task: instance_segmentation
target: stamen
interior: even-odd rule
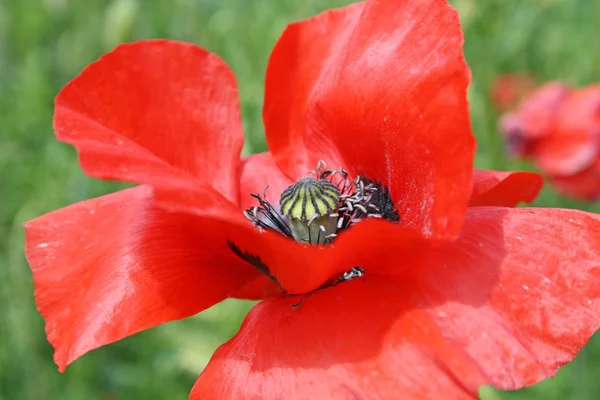
[[[306,223],[310,226],[312,222],[316,219],[320,217],[320,215],[319,214],[315,214],[315,216],[314,214],[312,218],[311,216],[311,219]]]
[[[279,213],[266,199],[266,193],[268,186],[266,186],[262,196],[256,193],[252,193],[251,196],[257,199],[259,203],[259,205],[250,208],[244,211],[244,215],[260,230],[273,230],[282,234],[288,237],[293,237],[289,225]]]
[[[355,206],[353,206],[360,210],[365,214],[367,214],[367,209],[363,206],[359,204],[355,204]]]
[[[349,211],[352,212],[353,210],[352,201],[353,200],[349,199],[345,201],[345,203]]]
[[[351,280],[357,278],[361,277],[364,275],[364,271],[361,267],[355,266],[350,270],[344,273],[338,280],[339,282],[343,282]]]

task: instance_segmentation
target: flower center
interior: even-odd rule
[[[258,205],[248,209],[243,213],[259,230],[272,230],[299,242],[315,245],[331,244],[339,232],[366,218],[385,218],[394,222],[399,222],[398,214],[391,199],[388,190],[364,177],[360,176],[353,180],[349,179],[348,173],[342,169],[326,171],[324,162],[319,162],[317,169],[313,172],[314,176],[301,178],[282,192],[278,208],[266,200],[266,188],[262,195],[254,193],[250,195],[258,200]]]
[[[283,191],[278,205],[271,204],[267,199],[267,186],[262,194],[250,193],[259,203],[244,211],[244,215],[260,230],[271,230],[302,243],[313,245],[330,245],[339,233],[366,218],[382,218],[399,223],[399,216],[388,190],[378,183],[374,182],[363,176],[358,176],[353,180],[349,179],[349,174],[341,168],[337,170],[325,170],[325,163],[320,161],[312,177],[303,177]],[[285,292],[275,277],[270,273],[270,269],[258,256],[239,248],[235,243],[228,241],[229,248],[239,257],[255,267],[267,276]],[[363,277],[365,270],[356,264],[336,279],[331,280],[309,293],[348,281]],[[295,308],[301,305],[304,297],[292,307]]]

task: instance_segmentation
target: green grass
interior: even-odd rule
[[[85,66],[118,43],[143,38],[164,37],[194,42],[222,56],[236,73],[241,91],[244,123],[248,139],[246,153],[265,150],[261,114],[264,73],[269,52],[286,24],[330,7],[344,5],[348,1],[322,0],[123,0],[84,2],[77,0],[1,0],[0,11],[0,400],[67,399],[184,399],[206,360],[218,344],[234,334],[249,304],[228,301],[196,317],[162,326],[93,352],[72,365],[65,374],[59,374],[52,361],[52,349],[45,339],[42,320],[35,310],[31,277],[23,255],[22,221],[74,202],[115,190],[120,185],[88,179],[79,169],[73,149],[54,140],[51,125],[53,95]],[[530,166],[505,159],[495,127],[497,117],[488,98],[489,83],[498,73],[530,69],[542,80],[561,78],[579,85],[600,80],[600,56],[597,39],[597,27],[600,22],[600,0],[454,0],[464,22],[466,41],[465,52],[474,77],[470,93],[473,124],[480,145],[476,160],[478,167],[519,170]],[[561,370],[556,378],[516,393],[501,393],[486,389],[484,397],[488,399],[597,399],[600,395],[600,340],[595,338],[572,364]],[[600,208],[564,199],[547,187],[536,204],[541,206],[579,208],[600,212]]]

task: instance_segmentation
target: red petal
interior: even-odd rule
[[[470,128],[466,95],[469,78],[469,72],[462,55],[462,34],[456,12],[444,1],[395,2],[376,0],[329,12],[288,27],[273,52],[267,72],[264,118],[269,146],[282,170],[295,179],[308,167],[313,169],[320,158],[334,166],[341,162],[352,174],[362,173],[389,188],[403,222],[431,237],[450,238],[458,236],[470,189],[471,169],[475,144]]]
[[[408,399],[442,398],[452,400],[476,398],[477,384],[483,379],[473,360],[444,336],[425,311],[417,309],[406,294],[411,288],[398,280],[381,278],[372,280],[357,279],[313,294],[305,298],[299,306],[292,308],[300,301],[300,297],[264,301],[252,309],[237,335],[229,342],[219,348],[192,389],[190,400],[245,399]]]
[[[281,193],[289,186],[295,182],[288,178],[277,166],[273,157],[270,152],[266,152],[249,156],[242,159],[241,179],[240,188],[240,203],[243,210],[257,205],[256,199],[250,196],[251,193],[258,193],[262,195],[266,190],[267,199],[274,205],[278,205]],[[309,169],[304,174],[308,175]]]
[[[536,148],[534,156],[539,167],[543,172],[549,175],[570,175],[580,172],[593,164],[600,154],[600,84],[585,89],[571,91],[567,98],[563,101],[556,115],[552,134],[541,140]]]
[[[305,175],[306,171],[317,167],[317,162],[322,159],[327,162],[329,168],[335,169],[340,165],[341,159],[326,136],[327,132],[322,135],[312,134],[310,127],[311,121],[307,113],[313,101],[312,93],[319,88],[326,70],[339,61],[334,56],[342,47],[346,47],[351,33],[355,27],[363,9],[363,3],[357,3],[346,7],[327,11],[310,19],[289,25],[276,45],[269,60],[266,75],[265,103],[263,114],[269,148],[276,158],[278,163],[288,175],[295,179]]]
[[[596,201],[600,199],[600,160],[597,160],[594,165],[576,174],[572,175],[550,177],[551,184],[563,195],[588,201]]]
[[[243,136],[235,79],[231,71],[220,58],[194,45],[165,40],[152,40],[121,45],[89,66],[57,95],[54,125],[58,139],[73,145],[79,150],[81,167],[93,177],[143,183],[174,191],[187,190],[193,192],[195,187],[210,185],[231,201],[238,202],[239,157],[243,143]]]
[[[514,207],[523,202],[530,203],[537,197],[543,185],[543,178],[538,174],[529,172],[499,171],[492,171],[475,169],[473,173],[473,189],[469,205],[470,207],[481,206],[493,206]]]
[[[518,389],[554,375],[559,367],[572,360],[600,325],[600,223],[598,216],[574,210],[539,209],[508,209],[483,207],[470,209],[462,238],[458,243],[449,246],[433,257],[448,263],[438,262],[432,269],[421,274],[420,294],[433,320],[441,326],[446,336],[462,347],[477,362],[491,384],[504,389]]]
[[[268,277],[266,275],[262,275],[233,293],[231,297],[239,299],[252,300],[260,300],[284,296],[285,291]]]
[[[428,252],[419,251],[422,257],[419,263],[410,264],[411,273],[391,276],[368,275],[315,293],[305,298],[300,306],[293,308],[299,297],[265,301],[252,310],[236,336],[217,351],[194,387],[190,399],[317,398],[349,399],[354,398],[437,398],[460,399],[474,397],[479,384],[492,384],[505,389],[520,388],[554,374],[558,367],[571,360],[600,325],[600,222],[596,216],[577,211],[542,209],[511,209],[485,207],[471,209],[460,240]]]
[[[33,273],[36,303],[45,320],[48,339],[55,348],[55,361],[62,372],[70,362],[90,350],[165,322],[190,316],[217,303],[260,275],[258,271],[242,261],[228,249],[226,239],[237,234],[235,226],[210,218],[196,218],[181,214],[170,214],[153,206],[151,188],[141,186],[79,203],[35,219],[26,224],[26,254]]]

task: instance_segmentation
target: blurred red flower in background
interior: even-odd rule
[[[539,169],[561,193],[576,198],[587,200],[597,200],[600,196],[600,85],[593,85],[583,88],[573,89],[560,82],[552,82],[544,85],[527,95],[513,112],[506,113],[500,120],[500,129],[506,140],[508,152],[514,156],[533,160]]]
[[[237,335],[217,351],[192,390],[191,399],[369,398],[374,399],[473,398],[483,383],[514,390],[552,375],[578,352],[600,324],[600,222],[595,215],[572,210],[510,208],[522,201],[533,201],[542,184],[538,174],[472,170],[475,142],[470,126],[466,93],[470,75],[462,55],[462,34],[456,12],[443,0],[397,1],[374,0],[327,12],[288,27],[272,53],[267,71],[264,117],[269,152],[240,159],[243,138],[236,84],[224,61],[196,46],[167,40],[144,41],[120,46],[87,68],[57,96],[54,124],[57,138],[78,148],[80,165],[92,177],[142,183],[137,187],[79,203],[26,222],[26,254],[33,272],[36,302],[61,371],[85,352],[162,323],[191,316],[228,297],[262,299],[250,312]],[[322,219],[316,233],[327,232],[326,240],[292,240]],[[321,160],[344,170],[324,171]],[[305,178],[318,164],[316,180]],[[267,201],[281,197],[281,209]],[[327,180],[339,183],[337,191]]]
[[[527,72],[521,72],[517,73],[507,73],[496,78],[492,84],[490,92],[494,106],[500,111],[507,111],[517,106],[520,101],[536,87],[535,80],[532,74]]]

